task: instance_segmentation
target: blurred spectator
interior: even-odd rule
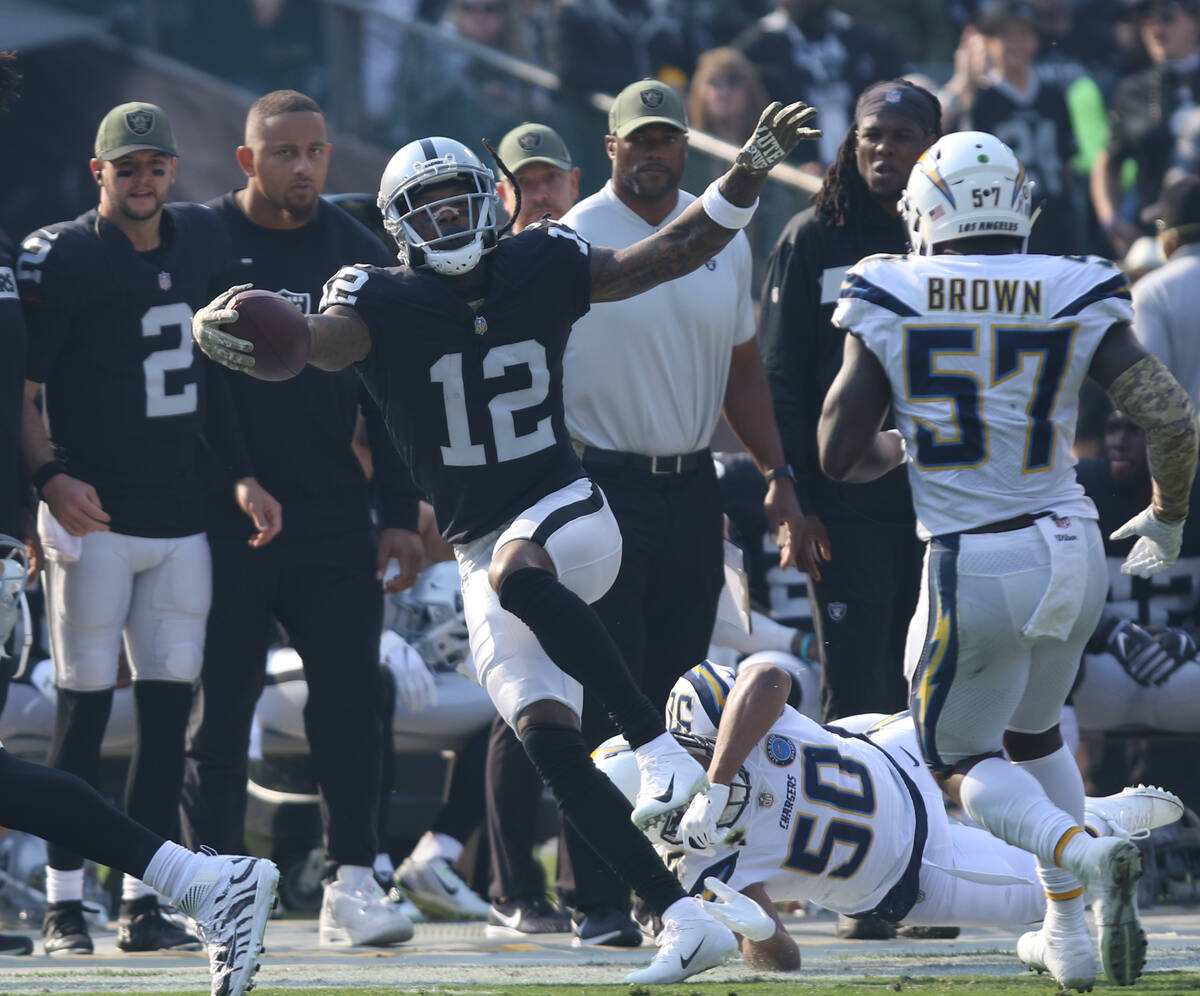
[[[1200,91],[1200,3],[1195,0],[1141,0],[1135,7],[1136,25],[1153,65],[1120,81],[1110,111],[1112,132],[1107,146],[1098,153],[1092,170],[1091,192],[1096,214],[1117,254],[1123,254],[1143,231],[1137,221],[1141,211],[1156,198],[1171,160],[1172,149],[1188,112],[1196,106]],[[1122,192],[1121,171],[1125,159],[1137,161],[1135,196],[1128,197]]]
[[[1035,199],[1040,201],[1041,216],[1031,235],[1029,251],[1057,254],[1079,252],[1085,236],[1072,202],[1069,163],[1076,148],[1067,104],[1060,88],[1040,80],[1034,67],[1040,41],[1036,26],[1036,12],[1030,4],[1008,0],[993,5],[978,23],[984,51],[980,75],[965,81],[968,93],[974,89],[973,99],[964,101],[967,109],[956,116],[955,129],[976,130],[995,135],[1015,152],[1034,181]]]
[[[1200,402],[1200,348],[1195,331],[1196,314],[1200,314],[1200,176],[1192,175],[1178,180],[1166,187],[1154,211],[1159,229],[1158,239],[1168,263],[1138,282],[1133,289],[1135,334],[1143,346],[1166,364],[1189,393],[1194,403]]]
[[[552,60],[564,86],[575,91],[615,94],[632,79],[656,77],[682,90],[699,54],[712,45],[699,6],[682,0],[563,0],[555,19],[555,51]]]
[[[1041,40],[1040,56],[1036,67],[1039,77],[1045,82],[1059,85],[1065,92],[1077,78],[1088,76],[1096,82],[1103,93],[1112,93],[1119,73],[1125,70],[1120,50],[1115,44],[1116,0],[1090,0],[1086,6],[1086,16],[1076,16],[1078,9],[1084,6],[1069,0],[1029,0]]]
[[[827,164],[835,161],[839,140],[850,124],[855,97],[872,81],[899,75],[905,67],[900,51],[883,34],[870,27],[861,26],[844,13],[834,8],[830,0],[778,0],[777,7],[733,42],[759,70],[772,100],[789,101],[800,99],[820,108],[823,134],[816,147],[802,147],[798,155]]]

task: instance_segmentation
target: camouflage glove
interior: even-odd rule
[[[248,284],[233,287],[219,295],[211,302],[193,315],[191,329],[193,339],[210,359],[232,370],[246,372],[254,368],[253,344],[221,330],[221,326],[237,321],[238,311],[229,307],[229,302],[241,291],[249,289],[252,285]]]
[[[805,127],[817,114],[817,109],[799,101],[785,107],[779,102],[773,102],[764,110],[754,133],[736,157],[736,164],[752,173],[761,174],[766,172],[789,155],[801,140],[812,140],[820,137],[823,133],[818,129]]]

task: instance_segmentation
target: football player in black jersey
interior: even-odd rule
[[[379,637],[382,624],[381,579],[390,559],[399,561],[400,577],[387,588],[394,592],[415,582],[424,555],[417,527],[418,494],[385,433],[377,408],[352,370],[329,374],[313,368],[284,383],[268,383],[219,370],[233,399],[256,478],[282,503],[288,525],[277,541],[264,548],[246,546],[247,524],[234,505],[226,477],[210,495],[207,523],[213,561],[213,597],[205,642],[200,695],[189,732],[182,810],[184,839],[193,848],[205,843],[227,854],[244,852],[248,744],[255,705],[264,687],[267,652],[278,620],[302,659],[310,694],[305,719],[326,825],[327,854],[339,880],[326,887],[321,916],[321,942],[387,943],[412,937],[412,924],[375,884],[371,866],[376,855],[381,745],[374,701],[379,675]],[[381,241],[337,206],[321,200],[331,158],[325,118],[316,101],[293,90],[279,90],[262,96],[249,110],[237,160],[247,177],[246,187],[211,201],[232,243],[232,258],[219,286],[248,282],[280,293],[310,312],[329,274],[350,261],[386,266],[392,259]],[[368,433],[382,519],[379,535],[373,530],[367,479],[351,447],[360,403],[381,431]]]
[[[645,839],[630,826],[628,803],[592,765],[578,725],[583,683],[596,692],[636,752],[643,781],[630,817],[639,828],[653,825],[684,806],[706,785],[702,768],[665,733],[662,718],[633,682],[614,644],[589,604],[603,594],[617,574],[621,536],[602,493],[587,479],[564,428],[561,361],[571,324],[595,301],[624,299],[696,268],[731,240],[750,219],[769,170],[803,139],[819,134],[806,126],[816,111],[799,103],[769,106],[733,167],[670,225],[625,250],[593,248],[569,228],[546,221],[496,243],[496,187],[491,173],[465,145],[446,138],[421,139],[399,150],[384,171],[378,202],[405,264],[397,268],[345,267],[326,285],[321,314],[309,316],[312,365],[335,371],[355,362],[382,411],[392,437],[436,511],[443,534],[456,548],[476,674],[521,741],[563,811],[597,853],[625,878],[666,925],[652,965],[627,977],[633,983],[675,982],[721,962],[737,950],[733,935],[687,898]],[[223,294],[194,318],[193,335],[209,355],[232,368],[253,373],[252,345],[220,329],[236,317]]]
[[[228,398],[214,392],[224,384],[187,338],[192,312],[210,296],[229,246],[214,211],[197,205],[163,206],[179,163],[171,127],[161,107],[137,101],[115,107],[101,122],[90,167],[99,191],[99,207],[76,219],[39,229],[25,239],[16,272],[29,336],[21,446],[27,469],[41,496],[39,530],[44,549],[48,623],[58,691],[56,728],[49,763],[95,783],[122,639],[133,676],[139,735],[125,796],[128,814],[165,837],[175,825],[183,766],[183,742],[194,682],[199,673],[212,586],[198,458],[206,435],[230,467],[240,507],[255,521],[254,544],[266,543],[280,530],[279,506],[251,475]],[[92,946],[82,914],[82,858],[66,848],[50,845],[44,938],[47,953],[91,953]],[[198,945],[198,940],[161,914],[158,895],[134,877],[126,876],[117,945],[127,951]],[[42,388],[45,422],[35,405]]]

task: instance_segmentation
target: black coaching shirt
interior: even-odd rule
[[[27,338],[14,272],[15,247],[5,232],[0,229],[0,532],[22,539],[22,510],[25,505],[25,475],[20,465],[19,434],[23,404],[25,358]]]
[[[379,419],[379,413],[353,369],[330,373],[308,366],[295,379],[271,383],[220,369],[234,400],[257,480],[284,506],[283,543],[370,527],[368,482],[351,446],[360,400],[367,418]],[[305,314],[315,311],[324,283],[337,268],[354,262],[384,268],[394,261],[379,239],[342,209],[323,200],[314,218],[300,229],[272,230],[253,223],[239,207],[232,192],[209,203],[223,221],[233,247],[231,261],[221,278],[223,288],[247,283],[289,297]],[[418,499],[410,478],[392,447],[386,444],[371,447],[376,475],[380,479],[381,526],[417,529]],[[250,535],[250,523],[233,502],[228,481],[220,481],[210,494],[209,534],[241,539]]]
[[[589,310],[590,302],[589,244],[570,229],[555,223],[540,223],[501,243],[483,259],[491,280],[484,303],[475,312],[444,277],[406,267],[345,267],[327,283],[321,307],[351,306],[369,327],[373,348],[359,366],[364,381],[381,408],[389,432],[421,490],[433,503],[442,535],[451,543],[463,543],[487,534],[555,490],[585,475],[565,430],[562,385],[562,358],[572,323]]]
[[[50,434],[71,475],[93,484],[117,534],[170,538],[204,531],[203,496],[198,462],[206,416],[214,417],[212,365],[191,342],[191,315],[215,294],[215,276],[228,257],[228,241],[215,213],[201,205],[173,204],[163,207],[160,249],[140,254],[122,232],[93,210],[74,220],[41,228],[24,239],[17,265],[17,277],[29,338],[26,377],[42,384]]]

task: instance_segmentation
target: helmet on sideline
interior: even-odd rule
[[[956,239],[993,235],[1021,237],[1024,252],[1032,226],[1033,183],[1027,176],[1023,165],[1009,147],[989,133],[970,131],[945,135],[926,150],[916,162],[899,201],[900,210],[914,253],[928,256],[935,245]]]
[[[442,136],[412,141],[395,153],[383,172],[377,202],[386,230],[396,242],[400,261],[414,267],[427,267],[442,275],[453,276],[470,272],[497,243],[497,208],[499,201],[493,174],[468,147],[457,141]],[[435,214],[440,206],[460,201],[466,197],[468,226],[465,231],[443,232]],[[422,189],[458,180],[467,188],[464,193],[456,192],[425,205],[414,207],[414,198]],[[437,233],[425,239],[419,235],[413,223],[419,216]]]

